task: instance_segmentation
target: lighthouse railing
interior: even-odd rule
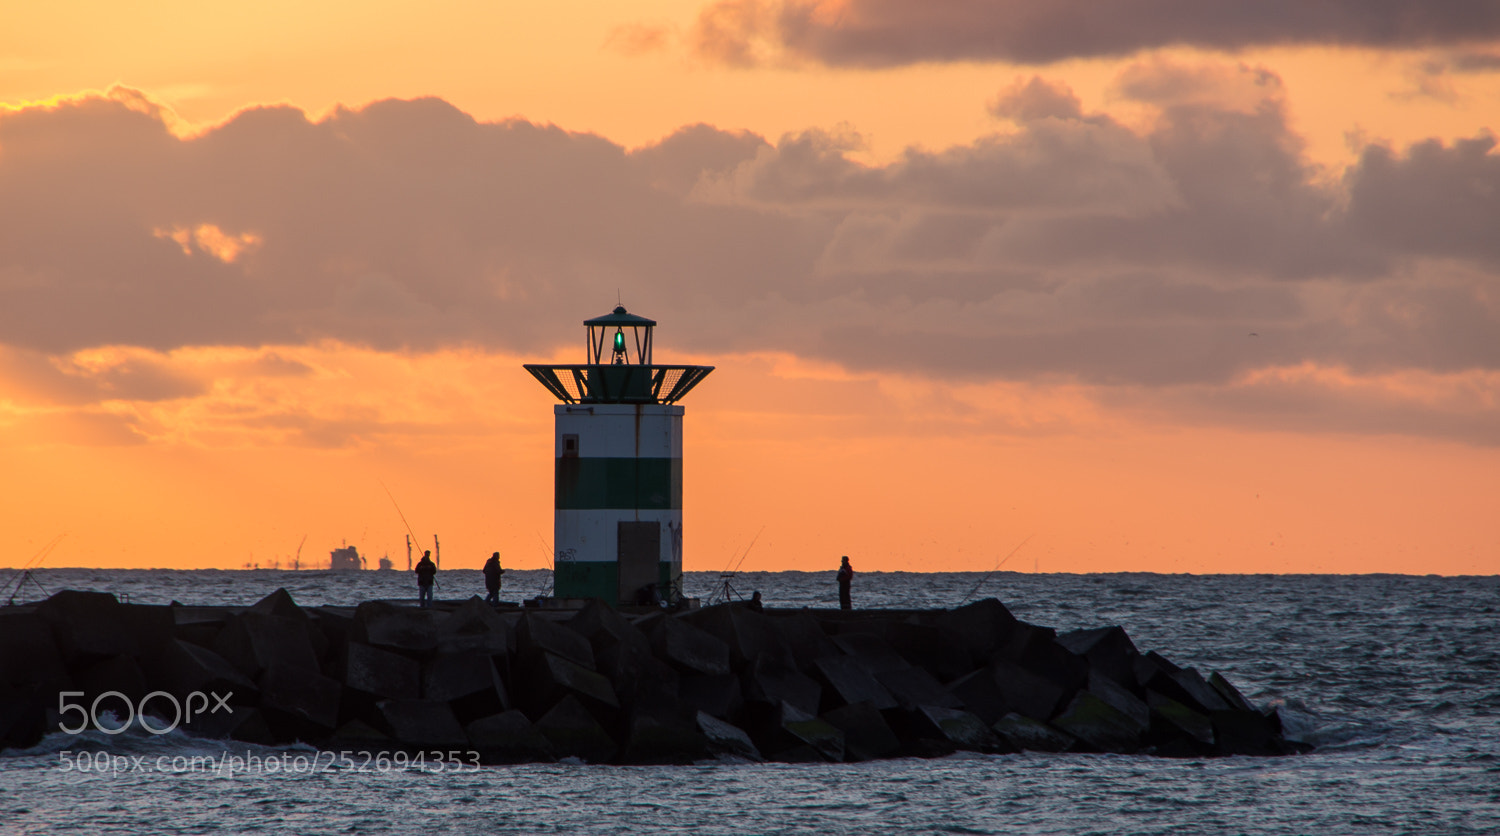
[[[646,403],[671,404],[681,399],[713,370],[713,366],[610,364],[549,365],[526,363],[525,368],[555,396],[564,403]]]

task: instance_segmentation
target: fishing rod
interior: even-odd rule
[[[721,583],[710,599],[710,604],[720,601],[729,602],[733,596],[743,598],[733,587],[731,581],[738,573],[741,566],[760,535],[766,529],[764,524],[740,556],[739,562],[735,562],[735,556],[732,552],[725,569],[720,574]],[[729,568],[732,563],[734,568]]]
[[[10,588],[13,581],[14,586],[7,602],[7,606],[14,604],[16,597],[20,595],[26,581],[30,580],[43,594],[47,594],[47,590],[33,577],[32,572],[67,535],[66,531],[48,543],[20,568],[12,576],[5,585]]]
[[[763,533],[766,526],[762,525],[750,542],[741,556],[739,561],[735,565],[732,574],[738,574],[742,565],[761,534]]]
[[[416,540],[420,546],[420,539],[416,537],[414,531],[405,517],[392,493],[382,480],[377,477],[377,481],[386,492],[407,530],[409,538]],[[438,585],[434,575],[434,588]],[[434,535],[435,543],[436,545],[436,535]]]
[[[539,531],[535,532],[538,539],[539,545],[544,550],[552,575],[553,580],[543,597],[549,597],[555,591],[555,585],[556,563],[554,550],[547,543]]]
[[[959,606],[966,604],[994,572],[998,571],[1009,559],[1021,550],[1035,535],[1033,534],[1029,535],[1019,544],[1006,555],[1001,560],[997,561],[996,565],[979,580],[960,603]]]
[[[414,531],[405,517],[394,497],[392,493],[382,480],[377,477],[377,481],[386,492],[406,528],[409,535],[420,544],[420,538],[416,537]]]

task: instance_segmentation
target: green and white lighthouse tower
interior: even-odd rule
[[[664,600],[681,596],[683,515],[683,407],[676,403],[714,369],[710,366],[654,365],[652,357],[654,321],[616,307],[610,314],[587,320],[587,363],[580,365],[527,364],[525,368],[563,402],[555,406],[555,440],[554,595],[559,598],[600,598],[612,604],[633,604],[651,583]]]

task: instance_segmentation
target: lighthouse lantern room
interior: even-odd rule
[[[684,408],[676,403],[713,370],[713,366],[655,365],[652,356],[654,321],[630,313],[622,305],[606,315],[587,320],[586,363],[579,365],[528,364],[524,367],[561,401],[555,408],[554,596],[558,598],[600,598],[612,604],[632,604],[657,597],[670,603],[682,595],[682,427]]]

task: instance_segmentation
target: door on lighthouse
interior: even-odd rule
[[[618,532],[619,601],[623,604],[635,604],[638,593],[648,584],[658,582],[661,548],[660,522],[656,521],[618,521]],[[658,590],[665,597],[667,590]]]

